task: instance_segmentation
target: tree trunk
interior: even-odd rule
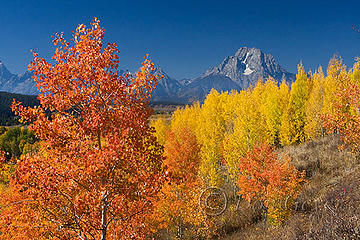
[[[103,201],[103,205],[101,215],[102,217],[101,222],[102,226],[101,231],[101,240],[106,240],[107,228],[107,203],[108,205],[107,200],[107,194],[105,194]]]

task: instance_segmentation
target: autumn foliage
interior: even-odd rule
[[[155,205],[155,209],[154,214],[150,218],[154,225],[154,230],[165,229],[172,232],[173,238],[182,239],[191,234],[200,236],[206,234],[208,229],[205,213],[201,211],[198,206],[198,200],[202,184],[198,174],[200,162],[200,147],[193,132],[185,126],[175,132],[168,131],[165,146],[165,154],[166,158],[164,162],[164,167],[169,173],[170,179],[163,187],[159,195],[159,200]]]
[[[171,238],[186,239],[210,238],[222,230],[219,224],[227,221],[225,216],[228,200],[220,214],[209,214],[200,207],[200,197],[204,192],[215,190],[212,195],[204,196],[205,201],[233,192],[229,200],[239,200],[236,206],[232,203],[231,212],[239,211],[238,206],[247,201],[251,203],[262,202],[268,223],[274,225],[281,224],[292,214],[294,203],[306,182],[304,173],[297,170],[292,164],[290,157],[279,155],[278,148],[319,138],[328,134],[340,136],[345,146],[349,146],[354,153],[360,154],[360,61],[356,62],[351,70],[347,70],[339,58],[332,58],[325,74],[321,68],[314,72],[306,72],[302,64],[299,65],[295,82],[276,82],[274,78],[261,79],[253,86],[241,91],[219,92],[212,89],[202,104],[197,102],[176,110],[168,121],[161,117],[148,124],[152,111],[148,106],[152,92],[161,77],[153,75],[154,66],[147,56],[136,74],[120,75],[117,44],[103,45],[104,31],[95,17],[90,27],[81,24],[73,34],[71,41],[67,41],[62,34],[54,35],[56,49],[51,61],[47,61],[34,52],[34,59],[29,66],[39,89],[40,106],[26,107],[14,100],[12,109],[40,140],[35,151],[28,145],[14,167],[2,161],[0,165],[0,239],[137,239],[156,238],[164,232]]]
[[[210,91],[203,104],[195,103],[184,108],[178,108],[173,114],[169,123],[158,120],[154,125],[159,141],[165,144],[172,141],[170,136],[166,136],[165,131],[171,131],[174,135],[178,135],[182,126],[189,126],[199,145],[199,167],[198,174],[201,180],[201,188],[216,187],[224,190],[231,183],[235,192],[236,188],[243,199],[263,202],[266,209],[268,222],[275,225],[281,223],[292,213],[291,209],[303,185],[305,176],[296,170],[289,159],[284,156],[278,156],[275,152],[276,148],[320,138],[328,134],[340,134],[346,146],[350,146],[354,151],[358,151],[359,133],[359,85],[360,73],[358,61],[350,71],[343,65],[340,58],[334,57],[330,62],[325,74],[321,67],[315,72],[306,72],[301,63],[298,67],[296,81],[290,84],[284,81],[280,84],[270,77],[264,81],[260,80],[253,86],[246,90],[219,93],[215,90]],[[186,160],[179,158],[177,162]],[[220,220],[220,216],[212,219]]]
[[[334,96],[338,101],[334,101],[332,111],[327,113],[322,116],[323,121],[323,126],[327,129],[329,133],[339,133],[344,143],[350,147],[354,153],[359,154],[360,152],[360,80],[360,62],[357,62],[352,70],[349,74],[342,77],[342,81],[339,81],[339,86],[337,91]],[[340,78],[341,74],[344,75],[344,72],[340,73],[342,69],[339,69],[337,77]],[[345,148],[345,145],[341,146]]]
[[[32,108],[23,107],[19,102],[14,101],[12,108],[21,118],[22,123],[30,123],[29,127],[41,141],[41,148],[35,156],[25,155],[18,161],[15,174],[11,180],[9,188],[2,197],[0,223],[1,239],[141,239],[147,234],[147,227],[144,223],[144,218],[152,210],[152,201],[161,188],[164,177],[162,169],[163,150],[152,134],[153,130],[147,124],[151,111],[147,104],[159,78],[151,73],[154,65],[146,58],[136,76],[122,76],[118,74],[118,52],[116,44],[103,45],[104,29],[100,27],[99,22],[96,17],[89,28],[81,24],[73,34],[73,39],[69,42],[61,34],[53,36],[56,50],[51,63],[39,57],[38,53],[34,52],[34,59],[28,67],[34,74],[39,92],[40,106]]]
[[[291,166],[289,158],[285,158],[285,161],[281,161],[271,147],[267,144],[261,144],[263,145],[256,146],[251,150],[247,152],[245,156],[239,160],[239,168],[241,173],[238,176],[238,180],[239,194],[250,202],[257,201],[262,201],[267,209],[268,219],[272,224],[278,224],[283,222],[289,215],[293,206],[293,202],[297,197],[301,189],[301,185],[304,181],[304,172],[302,173],[298,172],[294,166]]]

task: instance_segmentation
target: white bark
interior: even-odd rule
[[[101,240],[106,240],[107,230],[107,203],[108,205],[107,199],[107,195],[105,192],[103,200],[103,205],[101,215],[102,218],[101,221],[102,226],[101,231]]]

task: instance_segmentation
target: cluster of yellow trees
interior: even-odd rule
[[[314,73],[306,73],[303,66],[299,64],[296,80],[290,87],[286,82],[282,82],[279,87],[275,79],[269,78],[264,82],[260,80],[255,86],[240,92],[235,91],[219,93],[215,90],[211,91],[201,106],[198,102],[192,105],[177,109],[173,114],[171,121],[167,122],[162,117],[151,123],[156,130],[156,136],[161,144],[166,143],[166,134],[168,130],[175,131],[186,125],[192,130],[201,146],[201,160],[200,173],[209,186],[217,186],[221,184],[222,162],[225,161],[231,176],[235,176],[238,169],[238,159],[257,143],[264,142],[274,146],[283,146],[303,142],[310,139],[315,139],[325,134],[321,116],[332,113],[337,99],[336,93],[339,91],[340,83],[349,78],[358,78],[360,73],[360,62],[356,62],[349,72],[339,59],[333,58],[329,64],[326,77],[321,67]]]
[[[224,182],[225,174],[236,182],[237,176],[245,174],[241,168],[241,159],[245,157],[248,151],[260,143],[265,143],[274,147],[278,147],[318,138],[328,133],[323,127],[324,116],[332,114],[335,110],[334,104],[339,101],[337,92],[339,92],[342,82],[360,78],[360,61],[356,62],[349,71],[339,58],[335,57],[330,62],[325,75],[321,67],[314,73],[310,72],[306,73],[301,63],[298,67],[298,72],[296,76],[296,81],[289,86],[284,80],[280,85],[270,77],[265,81],[259,80],[256,85],[246,90],[220,93],[213,89],[202,104],[197,102],[192,105],[177,109],[173,114],[170,122],[160,118],[152,122],[158,141],[165,146],[170,133],[179,135],[183,128],[190,129],[200,147],[199,152],[199,159],[198,175],[205,186],[221,187]]]

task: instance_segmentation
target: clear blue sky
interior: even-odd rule
[[[261,48],[265,53],[271,53],[279,63],[289,71],[295,72],[297,64],[302,60],[307,70],[316,68],[320,65],[326,66],[331,56],[335,53],[343,57],[345,63],[349,66],[353,64],[355,56],[360,56],[360,35],[351,30],[354,23],[360,25],[360,1],[244,1],[198,1],[176,0],[158,1],[124,0],[110,1],[52,0],[40,1],[0,0],[0,59],[12,73],[23,73],[32,57],[29,49],[37,49],[41,56],[49,59],[54,49],[51,44],[51,35],[56,32],[70,33],[80,23],[88,24],[94,16],[98,17],[106,31],[106,42],[117,42],[120,50],[120,62],[123,69],[136,70],[145,54],[149,53],[153,61],[171,76],[178,79],[196,77],[205,71],[208,67],[217,65],[227,56],[232,54],[240,47],[244,46]]]

